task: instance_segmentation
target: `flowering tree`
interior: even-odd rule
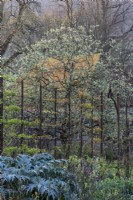
[[[90,133],[91,120],[92,120],[91,112],[94,108],[95,110],[93,118],[94,122],[93,128],[95,128],[100,131],[99,126],[99,104],[93,108],[90,100],[92,95],[96,99],[99,95],[101,91],[104,91],[104,100],[107,104],[105,115],[105,122],[107,117],[109,120],[109,125],[107,122],[106,132],[116,132],[111,125],[112,122],[115,123],[114,112],[114,106],[107,98],[108,89],[111,83],[114,94],[118,92],[125,98],[126,94],[130,94],[131,92],[130,82],[127,82],[127,79],[121,66],[121,61],[119,58],[121,51],[121,46],[120,42],[119,45],[113,41],[110,42],[110,50],[104,54],[101,43],[95,39],[92,31],[87,35],[83,27],[79,27],[78,29],[61,27],[60,29],[51,30],[45,34],[42,40],[38,42],[29,49],[26,49],[28,53],[24,53],[20,60],[17,62],[16,67],[19,66],[19,80],[23,79],[25,83],[25,109],[31,111],[36,107],[37,109],[41,97],[39,95],[39,87],[34,88],[34,85],[40,84],[45,95],[42,100],[42,106],[41,104],[43,118],[41,122],[42,128],[45,132],[50,134],[50,136],[54,137],[53,127],[55,127],[55,113],[57,114],[58,124],[56,124],[58,136],[63,138],[62,141],[69,141],[72,137],[76,135],[79,137],[82,131],[86,134]],[[53,108],[55,101],[55,97],[51,94],[54,89],[57,89],[58,95],[56,102],[59,110],[53,112]],[[51,125],[51,129],[46,129],[46,125],[50,123]],[[30,96],[32,103],[26,99]],[[41,114],[37,113],[35,117],[37,118]],[[84,124],[84,128],[82,130],[82,124]],[[107,114],[113,112],[110,116]],[[42,109],[44,104],[44,110]]]

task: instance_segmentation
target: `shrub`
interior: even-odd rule
[[[81,200],[133,200],[133,176],[128,179],[124,179],[124,177],[118,178],[116,175],[117,170],[115,162],[108,163],[105,159],[96,157],[92,158],[87,157],[80,159],[76,156],[72,156],[68,159],[70,160],[69,169],[70,171],[75,173],[76,174],[78,183],[81,189]],[[121,171],[122,173],[122,168]]]
[[[120,179],[116,177],[113,179],[108,178],[102,181],[96,183],[95,190],[95,192],[93,194],[93,199],[98,200],[129,200],[133,200],[133,178],[128,179],[126,180],[122,178]]]
[[[35,199],[48,200],[55,200],[59,199],[61,200],[78,199],[79,189],[76,182],[74,175],[67,170],[64,166],[66,165],[66,160],[55,160],[52,155],[45,153],[37,154],[31,157],[26,155],[19,155],[15,158],[7,157],[0,157],[0,170],[1,168],[0,189],[3,200],[11,199],[14,200],[20,199],[23,200],[31,200]]]

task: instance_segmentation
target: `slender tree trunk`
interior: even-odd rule
[[[3,77],[1,77],[1,76],[3,73],[3,65],[1,61],[0,65],[0,121],[1,119],[0,126],[0,155],[2,154],[3,150],[3,121],[2,123],[3,117]],[[4,1],[0,1],[0,26],[2,23],[3,19],[3,15]],[[1,46],[0,48],[0,53],[1,51]]]
[[[2,122],[3,118],[3,77],[0,77],[0,121],[1,119],[0,124],[0,156],[2,154],[3,150],[3,120]]]
[[[93,139],[94,135],[94,131],[93,124],[94,126],[93,119],[93,103],[94,105],[93,101],[93,97],[92,96],[91,103],[92,107],[91,114],[91,154],[90,154],[92,158],[93,156],[94,151],[93,153],[94,150],[94,144]]]
[[[40,82],[40,92],[39,97],[40,95],[39,104],[39,111],[40,125],[39,123],[40,135],[39,133],[40,137],[39,142],[39,148],[41,152],[42,148],[42,108],[43,110],[42,105],[42,86]],[[45,141],[45,138],[44,139]]]
[[[80,137],[79,150],[79,157],[82,157],[83,149],[83,104],[82,106],[83,102],[83,95],[81,95],[80,104]]]
[[[24,129],[23,118],[24,120],[24,82],[22,79],[21,84],[21,122],[20,133],[23,133]],[[23,142],[23,138],[21,138],[20,143],[21,145]]]
[[[100,100],[101,98],[101,102],[100,105],[101,103],[100,108],[100,116],[101,114],[100,121],[100,155],[103,156],[103,145],[104,141],[103,132],[103,94],[101,91]]]
[[[68,96],[68,144],[67,155],[68,159],[70,155],[71,139],[71,90],[69,87]]]
[[[120,169],[121,155],[121,146],[120,131],[120,98],[118,93],[117,95],[117,174],[119,178],[120,176]]]
[[[56,133],[56,129],[57,117],[57,88],[55,88],[54,91],[54,127],[55,125],[54,130],[54,148],[55,146],[54,155],[56,159],[57,154],[56,149],[57,144],[57,140],[56,137],[57,137]]]
[[[125,123],[126,128],[125,139],[126,140],[125,143],[125,149],[126,147],[125,152],[125,175],[128,179],[130,175],[130,153],[129,149],[130,151],[129,146],[129,127],[128,112],[128,105],[126,101],[125,110],[126,124]]]

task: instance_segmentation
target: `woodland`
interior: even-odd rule
[[[0,200],[133,200],[133,0],[0,0],[0,21],[1,25],[0,30],[1,42],[0,53],[1,57],[0,72]]]

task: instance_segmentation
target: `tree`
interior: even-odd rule
[[[74,137],[78,138],[78,136],[81,132],[90,135],[90,125],[92,120],[92,116],[89,115],[93,107],[90,101],[90,96],[93,96],[96,105],[93,111],[93,128],[95,133],[95,139],[99,138],[96,128],[99,128],[99,119],[98,104],[95,100],[102,90],[105,92],[104,96],[108,106],[107,106],[105,118],[107,136],[110,130],[116,137],[115,128],[111,125],[115,123],[115,117],[114,105],[111,104],[107,98],[109,84],[111,83],[113,88],[113,93],[120,92],[123,103],[127,94],[129,96],[132,91],[131,85],[126,83],[127,79],[121,67],[121,61],[120,56],[122,47],[122,43],[114,41],[109,42],[110,48],[107,52],[103,52],[101,43],[96,38],[91,30],[88,34],[83,27],[76,28],[64,27],[63,26],[59,29],[52,29],[44,35],[44,36],[40,41],[33,45],[24,52],[19,60],[16,61],[18,66],[20,67],[18,80],[22,79],[25,83],[25,113],[30,111],[35,115],[29,119],[31,120],[40,119],[41,126],[34,127],[32,133],[28,129],[28,134],[34,133],[42,139],[44,136],[55,139],[54,131],[55,125],[54,117],[55,111],[52,110],[55,102],[52,91],[58,90],[56,102],[58,105],[56,128],[57,137],[62,143],[66,145],[68,141],[72,141]],[[42,95],[39,96],[40,91],[44,91],[45,97],[41,98]],[[99,59],[99,53],[105,55]],[[40,118],[39,108],[41,111],[41,116]],[[35,128],[39,130],[35,133]],[[122,125],[122,131],[125,129]],[[81,99],[83,96],[83,104]],[[43,105],[45,106],[43,111]],[[81,111],[82,113],[82,119],[81,116]]]
[[[120,1],[120,0],[116,1],[104,0],[93,1],[89,0],[87,2],[81,1],[81,6],[79,10],[79,14],[77,14],[79,22],[80,23],[81,22],[85,26],[87,31],[89,30],[92,25],[94,25],[94,31],[95,37],[101,41],[104,46],[103,48],[104,52],[108,52],[110,48],[111,48],[109,44],[112,39],[117,41],[117,43],[122,43],[123,47],[121,47],[121,51],[122,51],[120,56],[122,67],[125,71],[126,74],[128,70],[131,70],[132,55],[133,53],[132,41],[131,40],[133,39],[132,35],[133,29],[133,2],[129,0]],[[85,14],[83,14],[82,16],[83,10]]]
[[[40,74],[43,80],[47,80],[49,76],[53,82],[59,82],[66,87],[65,84],[67,85],[67,79],[70,80],[70,76],[72,76],[72,83],[79,78],[80,78],[79,73],[80,75],[82,70],[83,77],[88,75],[94,70],[93,67],[97,62],[99,58],[101,49],[99,48],[100,44],[93,36],[91,32],[89,36],[87,36],[83,27],[79,27],[78,29],[61,27],[60,29],[52,29],[46,33],[43,39],[38,42],[29,49],[28,54],[24,54],[20,62],[20,73],[24,73],[22,75],[26,73],[31,73],[31,79],[32,75],[35,69],[36,76],[42,69],[42,75]],[[88,69],[88,73],[84,75],[84,69]],[[78,80],[80,86],[82,81]],[[56,74],[60,71],[63,73]]]
[[[111,82],[114,93],[120,92],[124,100],[128,91],[128,96],[132,91],[130,84],[126,83],[127,79],[121,67],[121,61],[119,56],[121,52],[121,44],[114,41],[110,42],[111,47],[108,52],[102,52],[99,41],[97,41],[92,33],[88,35],[83,27],[79,27],[78,29],[61,27],[60,29],[52,30],[46,34],[44,38],[30,49],[28,54],[24,54],[21,60],[18,65],[21,66],[20,73],[24,79],[28,81],[29,83],[34,82],[41,82],[42,86],[45,91],[45,97],[49,98],[51,94],[51,90],[56,87],[61,91],[59,95],[62,101],[67,97],[67,113],[71,109],[71,124],[73,127],[71,130],[71,134],[73,135],[79,131],[80,124],[79,123],[80,116],[79,107],[80,103],[79,100],[81,93],[86,93],[86,95],[91,95],[94,97],[100,94],[101,91],[105,91],[106,95],[108,92],[109,85]],[[95,63],[96,65],[92,61],[94,57],[93,56],[99,52],[105,55],[103,59],[101,56],[101,60],[97,63],[98,59]],[[63,120],[65,121],[65,117],[64,113],[61,113],[61,118],[60,125],[61,123],[65,126]],[[66,138],[70,137],[69,136],[68,131],[69,131],[68,120],[65,130],[67,130],[67,134]],[[48,110],[49,112],[53,103],[51,98],[51,102],[48,102]],[[71,108],[70,107],[70,98],[68,101],[68,97],[70,97],[71,92],[71,97],[74,103],[71,103]],[[86,120],[90,121],[90,117],[86,117]],[[115,110],[114,109],[111,104],[111,109]],[[60,132],[64,133],[63,132],[63,127]],[[111,119],[114,120],[113,114]],[[107,97],[105,97],[105,98],[107,102]],[[46,102],[45,104],[45,110],[46,108]],[[31,88],[31,93],[33,91]],[[112,128],[112,132],[114,131]]]
[[[56,1],[61,9],[61,11],[58,11],[60,14],[63,9],[66,13],[61,15],[61,22],[67,26],[75,27],[75,28],[79,26],[80,25],[84,26],[89,35],[89,31],[93,26],[94,32],[94,34],[97,39],[101,41],[104,46],[103,48],[104,52],[107,52],[111,48],[109,44],[112,39],[117,41],[117,43],[121,42],[123,43],[123,47],[121,48],[122,52],[120,56],[121,60],[122,67],[127,75],[128,76],[127,72],[131,70],[132,68],[132,56],[133,50],[132,43],[133,37],[132,39],[133,25],[132,21],[133,17],[133,2],[129,0],[120,1],[122,0],[114,1],[106,0],[93,1],[89,0],[87,1],[81,0],[73,1],[75,0],[70,1],[67,1],[63,0],[65,1]],[[52,20],[52,15],[51,18]]]
[[[43,112],[42,123],[42,132],[43,136],[46,134],[53,137],[53,130],[52,126],[53,120],[53,97],[51,97],[51,91],[56,87],[58,90],[59,100],[62,104],[62,108],[60,112],[60,117],[58,114],[58,121],[59,125],[58,130],[58,137],[62,137],[62,142],[67,143],[69,137],[75,135],[73,134],[78,133],[78,128],[75,129],[75,120],[79,127],[79,116],[80,114],[78,108],[80,103],[79,100],[79,96],[82,89],[82,93],[86,90],[86,86],[91,79],[91,75],[95,69],[95,64],[98,62],[100,49],[99,48],[99,42],[95,40],[92,34],[90,32],[90,37],[86,35],[84,28],[80,27],[77,29],[61,27],[60,29],[52,30],[45,34],[44,38],[40,41],[33,45],[29,48],[28,53],[23,53],[22,57],[17,63],[20,68],[19,72],[19,78],[24,80],[25,87],[24,92],[25,90],[25,113],[29,111],[35,110],[35,107],[38,108],[39,102],[39,84],[41,84],[46,99],[50,99],[49,101],[42,100],[43,106],[45,101],[45,108]],[[70,117],[68,117],[70,109],[72,110],[71,117],[71,131],[70,128]],[[38,109],[37,112],[34,112],[35,115],[33,120],[39,117]],[[50,123],[51,129],[47,129],[46,124]],[[74,100],[70,107],[70,98]],[[28,98],[32,99],[32,104],[30,104]],[[39,128],[37,129],[39,130],[38,134],[41,134]],[[65,116],[65,111],[67,113]],[[35,134],[35,128],[34,131]]]
[[[3,59],[2,64],[2,66],[5,72],[6,67],[12,67],[11,65],[16,57],[18,57],[24,50],[26,46],[31,44],[31,43],[35,42],[38,32],[38,28],[40,25],[39,21],[39,17],[37,14],[37,10],[39,7],[39,2],[34,0],[29,0],[25,1],[19,0],[12,1],[14,0],[12,0],[8,2],[4,1],[3,0],[0,4],[1,14],[1,36],[2,34],[1,43],[1,48],[0,53]]]
[[[72,0],[55,0],[57,1],[57,5],[59,5],[59,7],[63,8],[64,12],[65,10],[65,14],[66,20],[65,21],[67,22],[68,26],[73,27],[74,27],[75,21],[75,17],[74,17],[76,5],[76,1]]]
[[[96,27],[95,33],[97,37],[97,38],[101,40],[103,42],[107,42],[108,39],[113,38],[119,38],[123,36],[124,36],[132,31],[133,25],[130,19],[132,19],[132,13],[133,5],[132,1],[128,0],[120,1],[121,0],[115,1],[105,0],[93,1],[89,0],[85,2],[81,0],[79,5],[79,10],[80,18],[82,18],[83,16],[84,21],[82,21],[87,30],[89,30],[91,25],[97,26]],[[83,9],[86,16],[85,18],[85,16],[80,14],[80,10],[81,12]],[[125,28],[125,24],[126,22],[127,26]]]

